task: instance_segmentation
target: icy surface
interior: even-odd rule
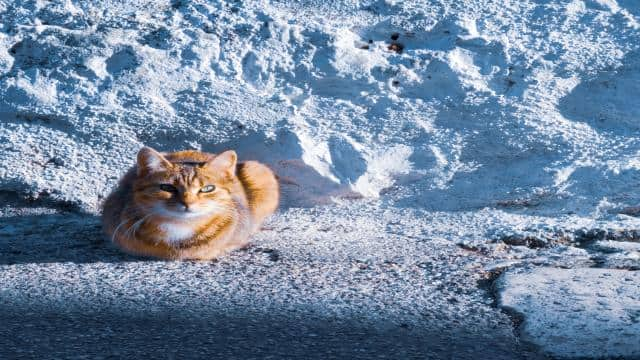
[[[497,285],[501,289],[500,304],[522,313],[526,317],[523,326],[524,339],[541,345],[555,357],[577,357],[636,358],[640,356],[640,273],[623,270],[601,269],[572,269],[539,268],[528,271],[509,272],[502,277]]]
[[[277,231],[259,237],[280,250],[287,248],[299,274],[308,270],[304,262],[313,254],[335,260],[335,275],[351,269],[350,257],[386,262],[394,251],[409,259],[448,252],[479,257],[472,266],[459,262],[443,263],[437,273],[470,278],[461,288],[468,290],[484,276],[514,266],[525,270],[537,265],[577,268],[594,267],[640,270],[640,100],[640,3],[634,0],[408,1],[230,1],[86,1],[0,0],[0,175],[2,275],[18,284],[6,294],[34,291],[59,276],[57,271],[33,279],[25,275],[39,268],[31,263],[53,263],[63,274],[72,261],[100,262],[97,223],[99,205],[131,163],[143,144],[164,151],[192,148],[215,152],[233,147],[242,159],[257,159],[270,165],[280,176],[283,193],[281,211],[271,219]],[[135,262],[131,269],[114,268],[112,264],[87,264],[88,277],[74,291],[90,293],[103,272],[149,271],[160,263]],[[449,298],[439,287],[386,288],[377,300],[401,295],[427,307],[420,290]],[[197,276],[199,267],[183,266],[158,272],[160,279]],[[252,266],[219,270],[222,274],[251,276]],[[254,279],[273,285],[281,268]],[[312,288],[328,282],[320,276],[307,282]],[[501,318],[497,338],[504,338],[506,322]],[[231,258],[241,262],[257,256],[244,254]],[[473,308],[471,300],[464,300],[459,311]],[[216,295],[232,302],[224,287]],[[36,219],[47,231],[31,230]],[[398,247],[404,241],[430,245]],[[437,264],[444,260],[435,255],[427,262]],[[328,312],[330,299],[318,300]],[[343,238],[341,225],[353,232]],[[450,324],[461,320],[453,313]]]

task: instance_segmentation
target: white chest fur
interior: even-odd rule
[[[162,223],[159,227],[163,234],[163,238],[166,242],[171,243],[175,243],[183,241],[188,239],[192,237],[195,233],[191,225],[186,224],[172,223]]]

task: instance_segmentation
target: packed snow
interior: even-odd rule
[[[282,186],[281,212],[273,218],[273,224],[327,222],[381,212],[397,218],[376,231],[457,246],[492,258],[481,265],[490,273],[514,266],[528,271],[537,265],[571,267],[588,281],[592,266],[638,270],[640,261],[640,149],[640,2],[632,0],[402,1],[387,0],[324,2],[147,0],[132,2],[102,0],[90,1],[0,0],[0,193],[11,208],[27,199],[45,207],[97,215],[101,203],[144,145],[163,151],[191,149],[213,152],[235,148],[240,158],[264,161],[278,173]],[[549,315],[533,300],[518,303],[517,310],[531,317],[525,331],[540,327],[532,323]],[[340,251],[386,248],[385,240],[364,231],[357,248],[345,244]],[[543,350],[562,355],[606,356],[602,347],[594,346],[592,352],[558,352],[542,338],[531,336]],[[532,288],[504,287],[515,298],[544,285],[543,276],[526,276]],[[637,282],[625,286],[625,291],[640,292]],[[21,232],[8,224],[0,234]]]
[[[503,289],[500,299],[502,305],[524,314],[525,318],[524,326],[525,340],[541,343],[556,357],[592,357],[597,353],[600,357],[613,358],[636,358],[640,356],[640,296],[637,285],[640,280],[640,273],[635,271],[604,269],[568,269],[539,268],[518,273],[508,273],[497,285]]]

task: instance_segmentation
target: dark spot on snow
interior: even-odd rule
[[[355,192],[348,192],[350,193],[343,194],[339,196],[341,199],[350,200],[359,200],[364,199],[364,196],[362,194]]]
[[[164,50],[168,49],[170,47],[172,36],[170,31],[166,28],[162,27],[151,32],[145,35],[140,42],[141,44],[146,45],[153,48]]]
[[[547,240],[539,237],[533,236],[529,236],[512,235],[506,236],[499,239],[504,243],[508,245],[517,246],[525,246],[531,249],[535,249],[548,247],[550,244]]]
[[[398,39],[400,35],[399,33],[395,32],[396,33],[392,33],[390,37],[392,41],[393,40],[398,40]]]
[[[615,229],[592,229],[588,230],[584,229],[579,229],[574,234],[575,241],[582,243],[590,243],[603,240],[634,242],[640,242],[640,229],[625,229],[621,230]]]
[[[464,242],[459,242],[455,244],[460,248],[467,251],[478,253],[482,253],[485,251],[479,247],[475,245]]]
[[[393,43],[388,46],[388,50],[398,53],[402,53],[404,47],[402,44],[398,43]]]
[[[64,160],[60,158],[56,157],[51,157],[47,162],[47,164],[52,164],[59,167],[64,166],[65,164]]]
[[[589,258],[593,263],[591,266],[591,267],[596,268],[605,268],[606,266],[607,260],[606,256],[600,255],[595,255]]]
[[[369,45],[364,45],[360,46],[360,49],[368,50],[370,49]]]
[[[269,253],[269,260],[270,260],[274,262],[278,261],[280,259],[280,255],[279,252],[275,251]]]
[[[393,80],[392,83],[393,86],[399,86],[400,82],[401,81],[395,80]]]
[[[371,40],[370,38],[368,41],[369,44],[372,44],[373,42],[372,38]]]
[[[21,46],[22,42],[16,42],[9,50],[9,51],[11,54],[15,54],[17,53],[17,49]]]
[[[279,260],[280,258],[280,253],[279,251],[274,249],[268,248],[257,247],[256,249],[255,247],[254,253],[260,253],[268,255],[268,259],[271,261],[275,262]]]
[[[355,267],[356,268],[363,271],[365,270],[369,270],[371,267],[371,265],[369,261],[365,260],[356,260]]]

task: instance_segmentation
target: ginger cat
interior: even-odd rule
[[[248,244],[248,237],[258,230],[264,219],[275,211],[278,205],[279,187],[273,172],[263,164],[253,161],[238,163],[235,151],[227,151],[217,155],[195,151],[182,151],[163,154],[144,146],[137,155],[137,163],[121,180],[118,187],[107,198],[103,207],[103,227],[114,243],[131,253],[165,259],[212,259]]]

